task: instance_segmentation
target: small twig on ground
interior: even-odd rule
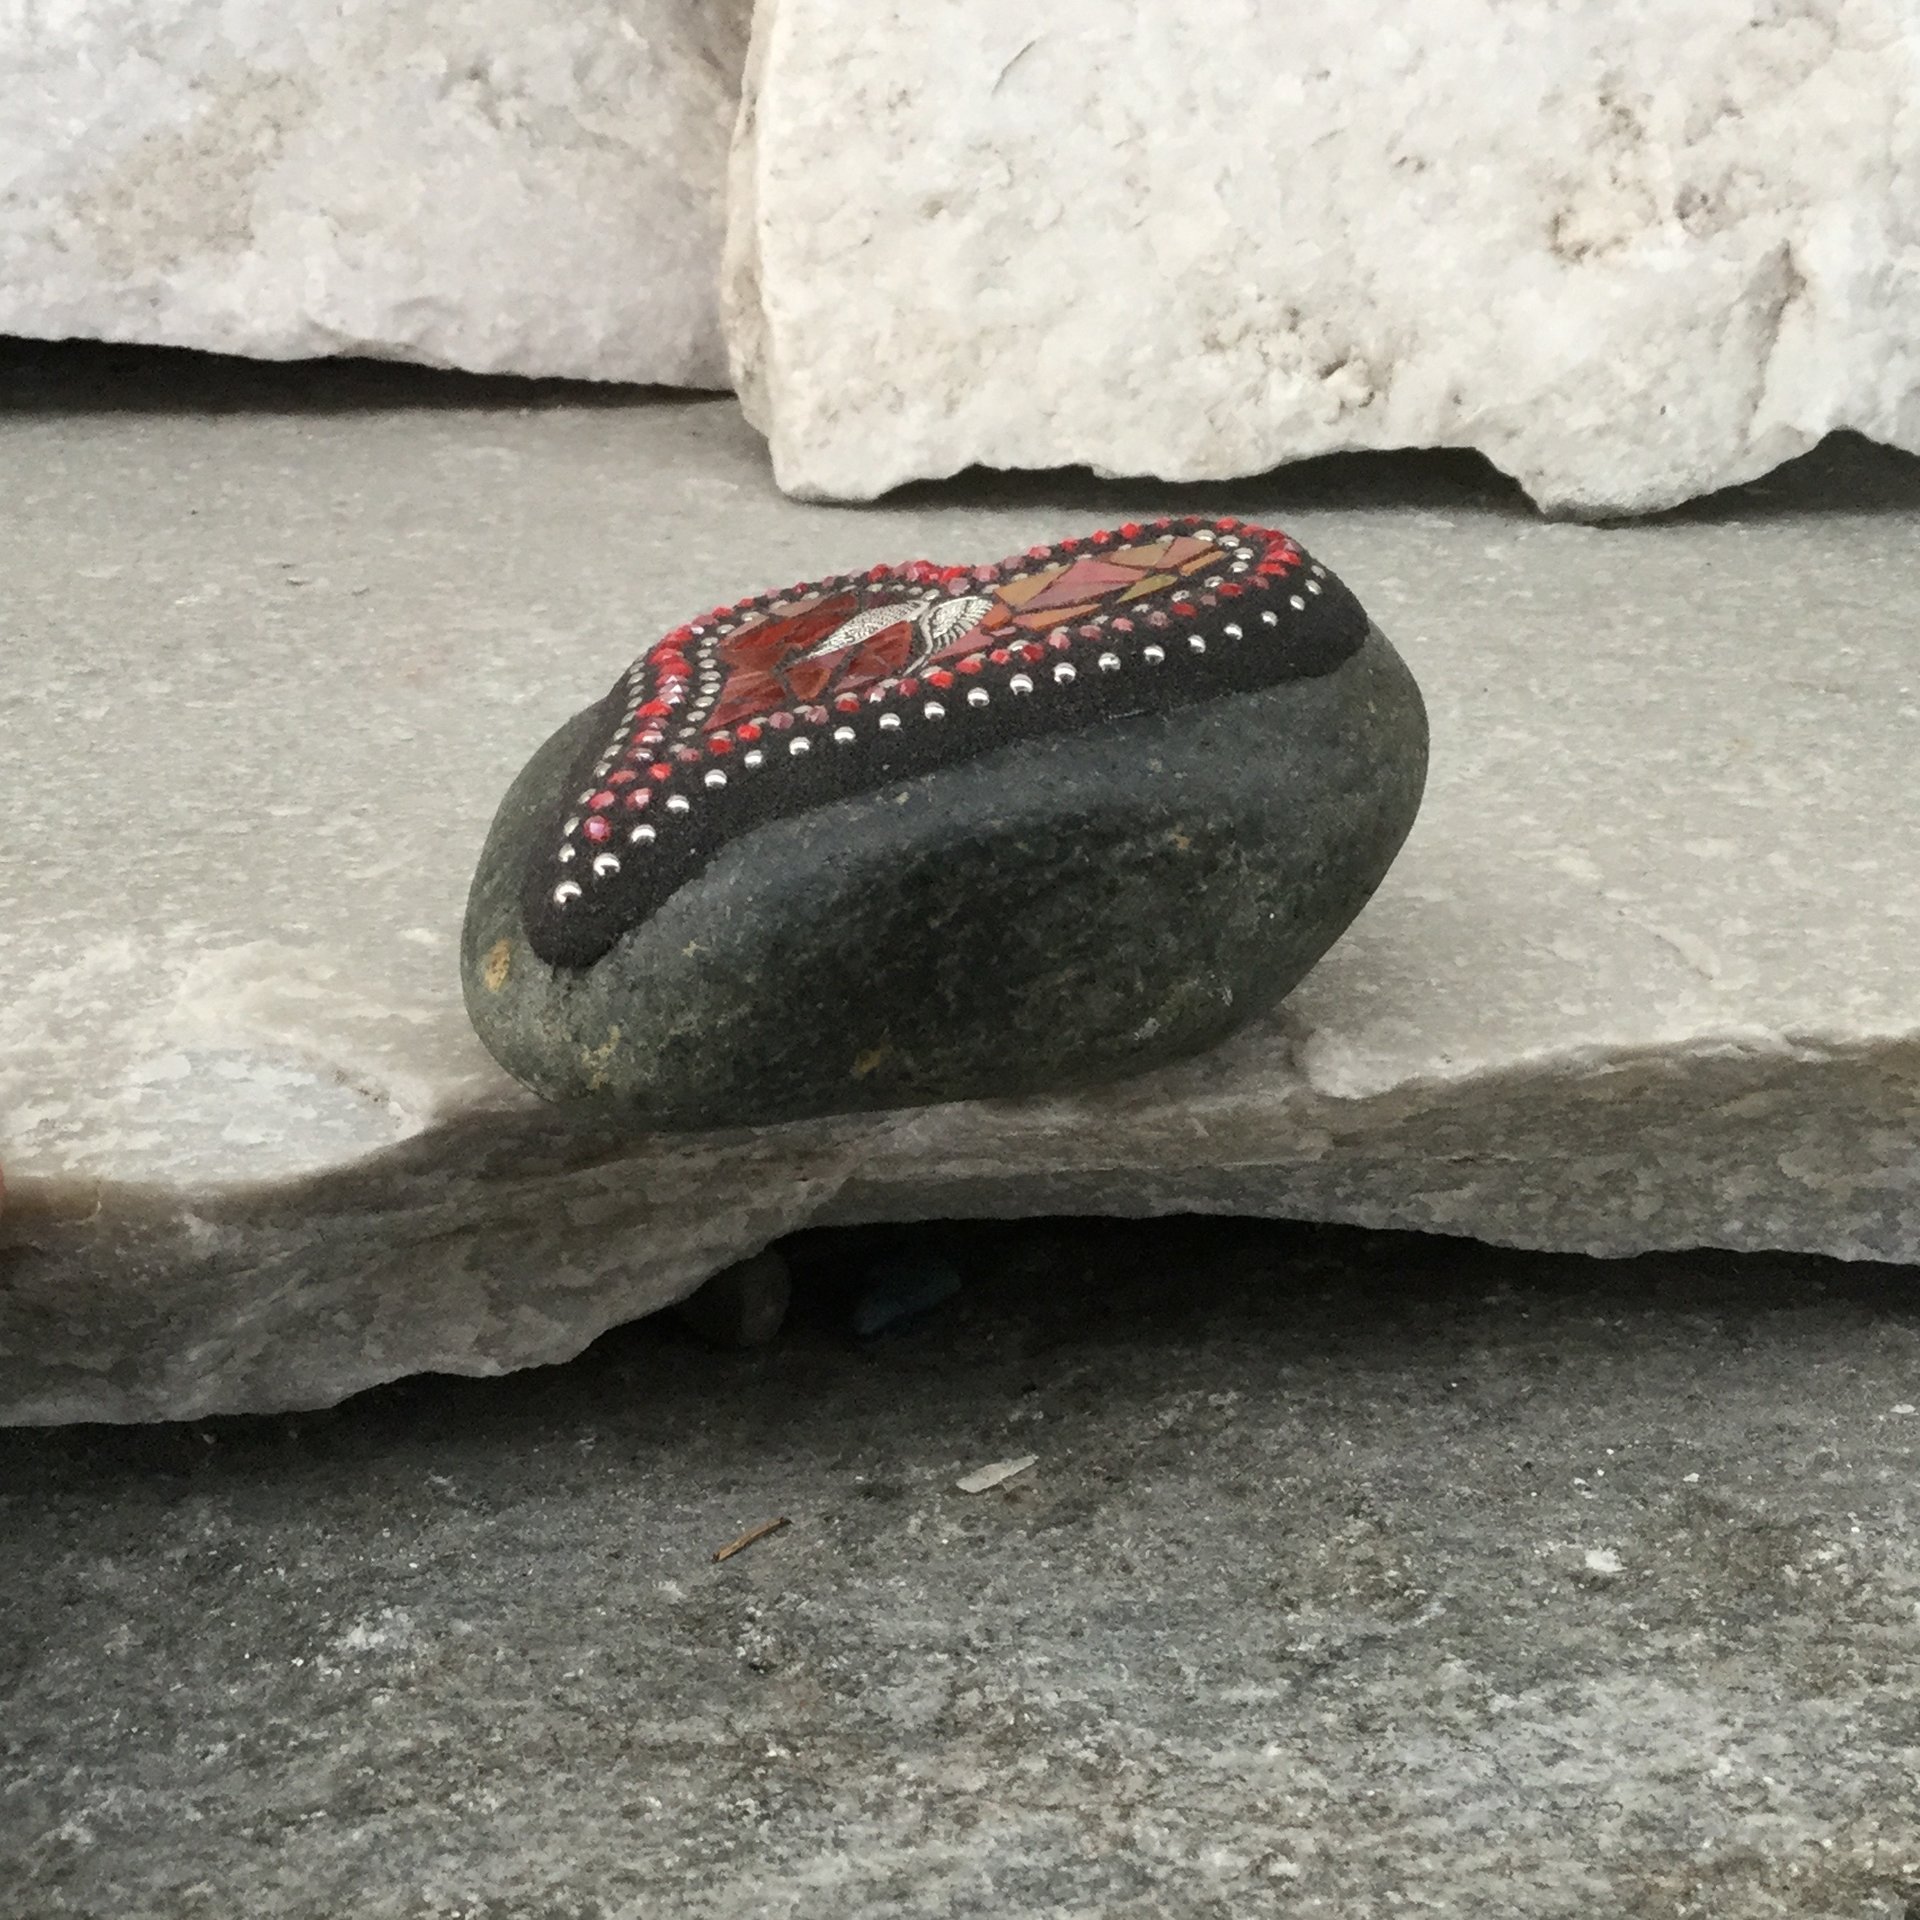
[[[712,1554],[712,1562],[719,1563],[727,1560],[747,1547],[790,1524],[788,1516],[779,1516],[750,1529]]]

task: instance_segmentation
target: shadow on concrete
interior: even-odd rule
[[[1173,515],[1229,513],[1276,518],[1305,511],[1370,510],[1494,513],[1521,519],[1538,519],[1538,512],[1521,488],[1478,453],[1455,449],[1411,449],[1386,452],[1351,452],[1318,456],[1240,479],[1160,484],[1156,504]],[[891,508],[1020,507],[1075,516],[1130,517],[1141,513],[1142,478],[1103,478],[1084,466],[1008,472],[975,466],[947,480],[914,482],[885,495],[881,504]]]
[[[1480,453],[1455,448],[1331,454],[1302,460],[1244,479],[1165,485],[1158,491],[1166,512],[1179,514],[1240,513],[1279,521],[1306,511],[1470,512],[1526,521],[1563,517],[1543,515],[1520,486]],[[1841,431],[1754,481],[1722,489],[1656,515],[1583,518],[1602,530],[1656,526],[1732,524],[1824,511],[1852,514],[1910,512],[1920,505],[1920,457]],[[971,468],[949,480],[915,482],[883,497],[886,506],[1002,506],[1013,503],[1072,515],[1140,513],[1141,480],[1102,478],[1084,466],[1031,472]]]
[[[1828,434],[1816,447],[1746,484],[1717,491],[1664,512],[1637,520],[1604,520],[1602,526],[1716,525],[1764,522],[1775,518],[1831,512],[1852,515],[1911,512],[1920,507],[1920,456],[1877,443],[1850,431]]]
[[[703,400],[731,404],[730,394],[580,380],[479,374],[356,357],[327,360],[266,361],[178,348],[81,341],[45,341],[0,336],[0,416],[116,413],[217,415],[254,413],[323,414],[412,410],[493,411],[570,408],[633,409]]]

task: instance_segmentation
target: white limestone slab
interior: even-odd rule
[[[1605,1253],[1701,1244],[1920,1259],[1920,677],[1920,464],[1850,442],[1713,507],[1626,530],[1546,523],[1472,462],[1325,463],[1233,489],[981,480],[857,514],[782,499],[733,403],[216,412],[204,387],[155,412],[0,413],[0,586],[11,636],[0,701],[0,1418],[117,1420],[318,1404],[414,1369],[486,1372],[560,1358],[790,1229],[829,1220],[1197,1209],[1334,1219]],[[1233,511],[1286,525],[1345,576],[1407,656],[1432,708],[1433,769],[1422,819],[1376,902],[1279,1013],[1212,1056],[1105,1092],[705,1138],[647,1140],[577,1132],[503,1079],[466,1027],[454,958],[465,887],[494,803],[527,753],[666,626],[750,589],[882,559],[992,557],[1068,531],[1162,511]]]
[[[351,353],[478,370],[710,386],[726,384],[715,304],[724,174],[750,0],[473,0],[456,8],[330,4],[323,0],[68,0],[0,12],[0,332],[165,343],[273,358]]]
[[[1550,8],[1366,0],[1329,8],[1287,0],[1138,0],[873,9],[850,34],[841,0],[761,0],[734,165],[727,314],[738,386],[790,492],[851,500],[976,464],[1197,478],[1245,475],[1330,449],[1477,447],[1549,509],[1587,515],[1647,512],[1761,473],[1838,427],[1920,448],[1920,6],[1915,0],[1811,0],[1789,7],[1730,7],[1711,0],[1583,0]]]

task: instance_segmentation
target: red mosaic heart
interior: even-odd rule
[[[601,723],[554,801],[552,840],[524,877],[522,900],[528,940],[538,957],[556,966],[589,966],[739,837],[764,823],[1039,737],[1331,671],[1362,645],[1368,619],[1349,591],[1283,533],[1223,517],[1130,523],[977,567],[915,561],[763,593],[674,629],[637,660],[594,711]]]

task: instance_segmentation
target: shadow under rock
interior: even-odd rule
[[[1920,455],[1875,442],[1851,431],[1831,433],[1809,451],[1746,483],[1715,491],[1662,512],[1637,518],[1603,518],[1595,522],[1599,527],[1628,529],[1669,525],[1706,526],[1761,523],[1788,516],[1802,517],[1827,512],[1854,514],[1907,513],[1920,509]]]
[[[320,414],[414,410],[522,411],[567,408],[633,409],[702,401],[731,404],[731,394],[572,379],[479,374],[361,357],[269,361],[181,348],[72,340],[55,342],[0,336],[0,414],[33,416],[117,412],[158,415],[271,413]]]
[[[1104,1423],[1150,1413],[1178,1388],[1271,1392],[1279,1368],[1299,1391],[1358,1400],[1390,1380],[1440,1401],[1471,1371],[1495,1399],[1525,1399],[1548,1381],[1571,1382],[1582,1349],[1687,1351],[1700,1339],[1731,1349],[1784,1338],[1808,1315],[1828,1329],[1920,1329],[1920,1291],[1909,1268],[1792,1255],[1739,1255],[1708,1250],[1616,1260],[1514,1251],[1463,1239],[1286,1222],[1186,1217],[1142,1222],[1081,1218],[815,1230],[782,1242],[795,1278],[794,1310],[774,1344],[746,1354],[707,1350],[666,1313],[609,1331],[572,1362],[485,1379],[430,1374],[372,1389],[330,1409],[289,1415],[228,1416],[186,1424],[0,1430],[0,1488],[45,1499],[108,1497],[154,1483],[231,1491],[352,1468],[403,1485],[456,1457],[510,1475],[540,1453],[609,1436],[668,1475],[723,1478],[773,1447],[823,1458],[860,1444],[908,1453],[938,1432],[965,1432],[981,1412],[1045,1394],[1059,1419],[1075,1406]],[[847,1306],[875,1259],[900,1254],[949,1262],[963,1278],[958,1296],[874,1340],[854,1337]]]
[[[1519,485],[1478,452],[1455,449],[1416,449],[1319,455],[1238,480],[1159,484],[1149,477],[1101,478],[1085,467],[1009,472],[975,466],[948,480],[912,482],[883,497],[886,507],[1024,507],[1068,516],[1135,517],[1147,512],[1202,515],[1231,512],[1281,524],[1305,512],[1469,512],[1528,522],[1572,516],[1603,530],[1750,523],[1820,512],[1897,513],[1920,509],[1920,457],[1849,432],[1835,432],[1808,452],[1747,483],[1723,488],[1663,512],[1637,516],[1544,515]]]
[[[1348,452],[1316,456],[1245,478],[1181,483],[1156,481],[1152,476],[1103,477],[1084,466],[1012,471],[973,466],[949,479],[910,482],[872,503],[846,503],[852,507],[1025,509],[1049,514],[1126,518],[1150,512],[1175,516],[1237,513],[1268,521],[1307,511],[1425,510],[1486,512],[1528,520],[1539,516],[1522,489],[1477,452],[1451,449],[1410,449],[1387,452]]]

